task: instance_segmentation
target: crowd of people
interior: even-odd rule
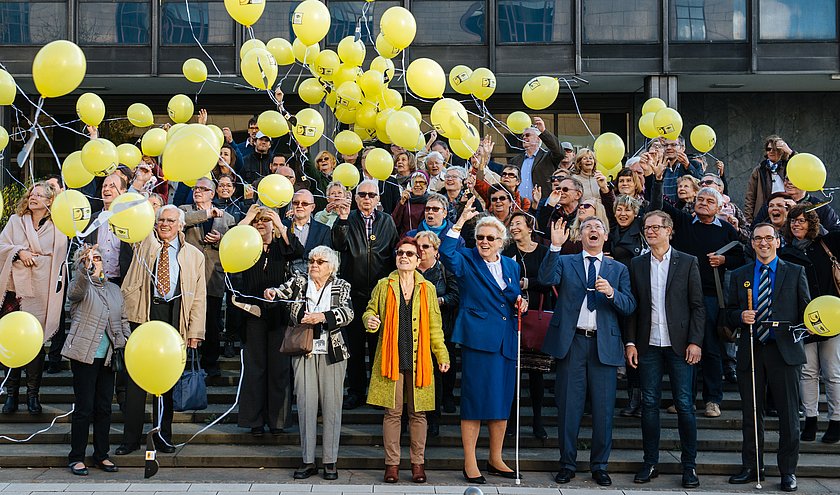
[[[829,423],[821,441],[840,442],[840,339],[814,336],[797,339],[790,327],[802,323],[806,303],[817,295],[838,295],[839,282],[832,269],[840,252],[840,220],[832,208],[788,180],[784,166],[795,152],[779,136],[769,136],[740,206],[729,197],[725,164],[687,153],[684,139],[654,139],[613,178],[600,172],[592,151],[559,141],[537,117],[521,136],[522,150],[503,165],[492,160],[493,140],[487,135],[470,160],[459,159],[433,131],[425,149],[415,154],[392,144],[394,176],[378,181],[364,167],[370,148],[337,157],[328,150],[281,155],[252,119],[246,141],[236,144],[228,128],[217,168],[192,186],[164,181],[156,157],[145,157],[135,170],[122,166],[98,183],[98,208],[106,212],[116,197],[129,190],[143,193],[154,206],[157,219],[153,233],[136,245],[125,244],[102,222],[77,248],[71,277],[64,271],[68,240],[50,221],[50,205],[63,186],[57,177],[31,185],[0,236],[2,314],[19,309],[36,315],[52,348],[48,364],[43,353],[24,368],[10,370],[3,415],[18,411],[21,371],[25,371],[28,412],[40,414],[39,388],[43,371],[54,372],[62,355],[70,361],[75,395],[69,466],[73,474],[86,475],[85,450],[89,425],[93,423],[94,465],[108,472],[118,469],[109,457],[108,436],[113,392],[125,414],[125,431],[116,456],[140,449],[147,395],[113,359],[139,324],[161,319],[179,330],[188,348],[197,348],[210,379],[220,375],[219,358],[241,341],[244,361],[238,423],[256,436],[281,433],[293,424],[291,401],[295,396],[303,462],[292,476],[302,480],[320,472],[315,457],[319,413],[323,423],[323,477],[337,479],[342,412],[367,404],[383,409],[385,482],[398,482],[402,423],[410,434],[411,480],[425,483],[424,452],[427,437],[439,435],[440,415],[458,413],[464,453],[463,478],[472,483],[486,483],[483,473],[514,479],[518,475],[502,458],[504,439],[514,431],[516,375],[527,372],[533,413],[532,434],[543,441],[548,435],[543,425],[544,374],[553,370],[561,450],[556,482],[567,483],[576,475],[578,437],[583,414],[592,414],[590,473],[599,486],[612,484],[608,471],[618,379],[628,380],[628,404],[619,414],[641,418],[645,463],[633,481],[644,484],[658,475],[661,387],[667,372],[679,425],[683,487],[698,487],[695,397],[702,395],[701,415],[719,417],[725,381],[738,384],[743,406],[743,470],[728,481],[745,484],[763,478],[763,415],[779,415],[781,489],[795,491],[799,442],[817,439],[819,380],[825,383]],[[253,225],[262,237],[263,251],[256,264],[239,274],[225,274],[219,260],[219,242],[234,225]],[[529,310],[555,309],[541,347],[519,349],[516,322]],[[284,174],[296,188],[290,204],[279,208],[264,207],[254,191],[267,174]],[[281,352],[286,329],[303,325],[314,327],[311,353],[292,356]],[[162,425],[155,439],[158,451],[172,453],[172,391],[163,395]],[[339,161],[358,166],[363,180],[351,190],[331,176]],[[482,420],[489,426],[489,457],[481,467],[475,454]],[[62,330],[64,301],[69,301],[70,327]],[[454,395],[456,372],[461,375],[460,402]],[[756,397],[758,424],[753,423],[752,396]]]

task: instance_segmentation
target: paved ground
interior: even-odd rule
[[[417,485],[407,481],[392,485],[382,484],[382,472],[341,470],[339,481],[326,483],[317,476],[300,483],[291,481],[291,470],[279,469],[211,469],[162,468],[152,480],[143,480],[143,470],[136,468],[123,469],[117,474],[107,474],[93,469],[87,478],[75,477],[64,469],[0,469],[0,495],[45,495],[70,492],[74,495],[109,495],[141,492],[145,495],[268,495],[311,493],[346,494],[378,493],[391,495],[436,494],[463,494],[468,487],[459,473],[452,471],[427,471],[429,484]],[[727,483],[724,476],[701,476],[701,489],[686,492],[680,486],[680,477],[675,475],[662,475],[648,485],[634,485],[630,474],[613,475],[613,489],[601,489],[590,480],[587,473],[580,473],[570,484],[559,487],[553,481],[551,474],[526,472],[522,485],[517,487],[512,483],[496,483],[498,478],[489,478],[490,484],[480,487],[484,495],[566,495],[641,495],[647,492],[672,495],[701,495],[711,493],[758,493],[753,485],[734,486]],[[800,492],[809,495],[840,493],[840,478],[830,479],[799,479]],[[769,478],[761,492],[778,492],[779,478]],[[402,471],[404,478],[408,479],[410,472]]]

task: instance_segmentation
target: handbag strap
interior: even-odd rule
[[[827,255],[832,265],[833,271],[833,278],[836,290],[840,293],[840,280],[838,280],[838,274],[840,271],[840,263],[834,255],[830,250],[825,243],[823,239],[820,239],[820,244]]]
[[[712,269],[714,276],[717,299],[718,299],[718,305],[720,309],[725,308],[725,302],[719,271],[717,267],[713,267]],[[715,252],[718,255],[722,255],[741,243],[738,241],[732,241]]]

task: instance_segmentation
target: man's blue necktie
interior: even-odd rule
[[[772,291],[769,266],[763,264],[760,268],[759,291],[757,299],[756,314],[756,319],[757,327],[755,334],[758,341],[762,343],[766,342],[771,336],[771,327],[765,323],[772,315],[771,305],[772,303]]]
[[[596,307],[596,293],[595,289],[596,275],[596,267],[595,262],[597,261],[597,257],[591,256],[586,256],[589,263],[587,278],[587,307],[589,311],[594,311]]]

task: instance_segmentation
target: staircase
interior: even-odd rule
[[[163,467],[207,467],[294,468],[300,464],[300,448],[296,425],[281,435],[252,436],[248,429],[236,427],[236,410],[173,455],[159,454],[158,459]],[[712,419],[702,416],[703,404],[698,402],[698,474],[703,475],[730,475],[740,468],[741,434],[740,398],[735,385],[726,384],[721,417]],[[381,469],[383,465],[381,411],[369,406],[344,412],[338,466],[342,469]],[[551,437],[543,443],[531,435],[532,414],[528,395],[527,374],[523,374],[521,417],[520,467],[526,471],[556,472],[559,455],[553,390],[554,374],[546,375],[547,392],[543,407],[544,424]],[[70,410],[73,399],[72,377],[65,361],[65,370],[55,375],[44,375],[41,397],[44,413],[35,416],[28,414],[24,403],[17,414],[0,416],[0,434],[22,439],[49,425],[54,418]],[[70,417],[61,419],[48,431],[25,443],[15,443],[0,439],[0,467],[66,467],[70,433]],[[239,359],[221,359],[222,376],[213,380],[208,388],[210,406],[204,411],[175,413],[173,427],[174,443],[181,443],[226,411],[234,401],[240,368]],[[630,473],[638,470],[642,461],[640,419],[618,417],[618,410],[627,404],[626,383],[622,379],[617,400],[610,471]],[[440,470],[462,470],[463,462],[458,413],[442,415],[439,437],[427,439],[426,468]],[[826,406],[823,396],[817,442],[801,442],[798,475],[805,477],[836,477],[840,464],[840,444],[823,444],[819,440],[827,425],[824,413]],[[660,472],[681,474],[677,416],[661,410]],[[765,460],[770,476],[778,475],[775,454],[778,448],[778,418],[766,418]],[[583,421],[579,442],[578,471],[586,471],[588,467],[591,420],[587,415]],[[111,438],[112,450],[122,442],[123,416],[115,402],[113,406]],[[121,466],[143,467],[143,451],[114,459]],[[485,428],[479,439],[479,460],[487,457],[488,435]],[[670,404],[670,389],[667,376],[663,390],[663,408]],[[514,455],[512,437],[506,440],[506,457],[511,463]],[[147,426],[151,419],[151,406],[147,404]],[[403,438],[404,451],[407,455],[408,435]],[[404,454],[404,464],[408,464],[408,456]]]

